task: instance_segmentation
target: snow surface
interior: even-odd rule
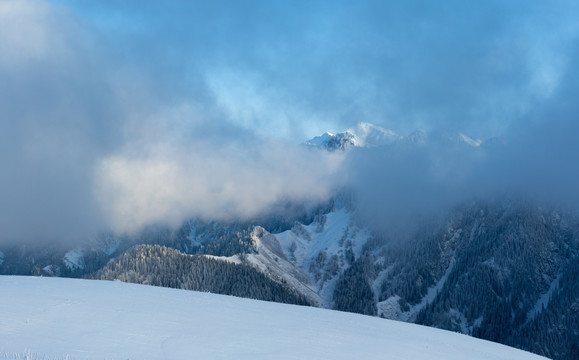
[[[336,134],[327,132],[319,136],[317,136],[305,142],[306,145],[317,147],[326,147],[333,138],[343,136],[351,140],[353,145],[359,147],[374,147],[393,144],[404,138],[388,129],[383,128],[379,126],[364,122],[360,122],[343,132]]]
[[[334,134],[327,132],[319,136],[317,136],[305,142],[306,145],[322,148],[327,147],[331,139],[342,136],[351,139],[351,144],[356,147],[376,147],[407,143],[424,145],[428,143],[434,143],[450,145],[467,145],[473,147],[478,147],[485,143],[482,139],[476,138],[472,138],[460,132],[448,130],[436,131],[432,133],[428,133],[422,130],[418,130],[405,137],[397,134],[391,130],[369,123],[361,122],[342,132],[334,135]],[[504,143],[504,140],[499,139],[494,142],[500,143]]]
[[[82,249],[78,248],[79,249],[74,249],[67,252],[64,257],[63,261],[66,267],[71,270],[79,269],[83,269],[84,267],[84,252]]]
[[[361,147],[374,147],[393,144],[394,143],[401,140],[403,137],[388,129],[383,128],[379,126],[364,122],[360,122],[351,128],[345,131],[345,132],[353,135],[354,145]]]
[[[327,132],[319,136],[317,136],[305,142],[307,145],[316,146],[320,147],[326,145],[334,135],[334,134]]]
[[[288,261],[285,257],[275,237],[260,227],[256,227],[252,234],[252,240],[257,250],[257,254],[247,254],[246,259],[258,269],[270,277],[287,284],[318,306],[324,306],[325,302],[316,292],[311,280],[306,273]]]
[[[445,359],[542,359],[542,357],[505,346],[446,331],[371,317],[322,309],[264,302],[212,294],[115,282],[56,278],[43,278],[12,276],[0,276],[0,287],[3,295],[0,299],[0,358],[11,358],[15,354],[38,354],[35,358],[46,359],[251,359]]]
[[[315,285],[313,289],[321,296],[325,307],[331,307],[335,285],[339,275],[349,266],[344,259],[344,254],[349,245],[356,259],[360,256],[363,247],[370,237],[369,230],[356,226],[352,220],[352,214],[344,208],[339,208],[324,215],[308,225],[296,223],[292,229],[274,235],[281,247],[286,258],[310,277],[310,282]],[[336,255],[340,260],[338,274],[331,279],[326,281],[322,278],[316,281],[309,271],[311,263],[320,253],[324,253],[327,260]]]
[[[329,255],[335,254],[342,250],[342,246],[339,241],[344,237],[344,241],[349,240],[352,242],[352,248],[357,258],[361,253],[362,247],[368,239],[369,233],[367,229],[360,229],[351,224],[351,215],[346,209],[340,208],[325,215],[325,223],[320,227],[320,223],[314,222],[309,225],[303,225],[299,224],[299,229],[294,228],[278,234],[274,234],[282,246],[285,253],[289,255],[291,244],[295,242],[297,247],[295,251],[296,265],[303,268],[308,268],[312,260],[320,251],[329,251]]]
[[[234,264],[241,264],[242,262],[238,255],[228,256],[229,257],[223,256],[205,255],[201,255],[203,256],[210,259],[216,260],[223,261]]]

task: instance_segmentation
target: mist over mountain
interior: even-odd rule
[[[2,242],[82,242],[104,227],[131,234],[146,226],[167,222],[175,226],[190,217],[232,220],[259,216],[288,201],[324,203],[342,186],[369,188],[374,178],[411,200],[418,187],[434,197],[456,187],[460,193],[483,190],[514,191],[556,202],[579,203],[571,181],[577,174],[573,165],[578,148],[572,136],[576,131],[577,49],[576,4],[564,1],[553,4],[533,2],[433,5],[418,0],[404,5],[374,2],[361,4],[339,1],[328,4],[301,2],[294,6],[257,0],[243,7],[231,2],[224,6],[196,3],[168,5],[153,1],[145,7],[137,2],[87,4],[69,1],[5,0],[0,6],[0,81],[0,133]],[[483,152],[484,161],[457,150],[447,153],[408,150],[414,168],[398,169],[405,161],[381,154],[374,145],[422,140],[445,137],[445,129],[460,129],[449,134],[457,142],[488,143],[494,137],[507,139],[507,150]],[[332,146],[367,145],[365,159],[343,160],[343,154],[314,153],[298,144],[325,131],[341,134]],[[393,194],[361,196],[376,199],[375,203],[392,202]],[[339,133],[354,124],[351,132]]]
[[[1,249],[0,273],[8,274],[85,277],[206,291],[274,301],[306,304],[438,327],[514,346],[557,359],[573,359],[577,353],[577,321],[574,311],[578,297],[573,281],[579,252],[579,217],[570,203],[544,202],[540,196],[530,197],[497,186],[505,183],[484,184],[474,177],[493,160],[493,152],[504,154],[509,150],[509,142],[491,140],[490,145],[454,132],[414,133],[406,137],[364,123],[355,127],[380,131],[372,139],[387,139],[385,144],[371,143],[351,129],[343,133],[358,141],[340,149],[329,146],[331,141],[312,147],[312,141],[301,146],[315,157],[319,153],[339,156],[345,171],[336,172],[346,186],[334,192],[326,202],[288,203],[268,215],[216,221],[197,217],[188,219],[177,226],[169,222],[146,227],[129,235],[110,233],[88,243],[58,250],[40,246],[5,245]],[[375,175],[370,183],[362,182],[361,170]],[[444,160],[451,162],[443,173],[439,162]],[[468,189],[474,183],[485,188]],[[386,168],[377,170],[377,163]]]
[[[454,145],[458,146],[465,145],[469,145],[473,147],[477,147],[484,143],[482,139],[474,139],[460,132],[451,130],[427,132],[423,130],[417,130],[406,136],[397,135],[394,131],[366,122],[362,122],[340,133],[334,134],[327,132],[321,135],[308,140],[304,144],[309,146],[321,148],[331,151],[336,150],[345,150],[351,147],[372,148],[386,146],[411,146],[416,143],[423,146],[435,144],[443,146],[449,146]]]
[[[577,358],[577,294],[574,278],[577,262],[579,194],[577,188],[579,61],[579,8],[575,1],[458,2],[320,1],[178,2],[169,4],[160,1],[84,2],[65,0],[0,0],[0,274],[110,278],[178,287],[214,289],[221,271],[246,281],[247,288],[217,289],[224,293],[295,302],[425,324],[513,345],[555,358]],[[199,281],[199,272],[213,274]]]

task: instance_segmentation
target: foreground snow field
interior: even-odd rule
[[[501,345],[450,332],[415,325],[359,315],[306,307],[285,305],[211,294],[114,282],[70,279],[0,276],[0,359],[25,358],[20,354],[34,354],[41,359],[327,359],[542,359],[542,357]]]

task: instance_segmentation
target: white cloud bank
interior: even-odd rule
[[[161,223],[177,226],[187,218],[194,217],[222,220],[244,220],[261,215],[283,201],[294,202],[314,202],[327,200],[338,183],[332,176],[337,173],[343,154],[332,154],[312,151],[289,143],[267,141],[257,144],[243,144],[231,147],[231,142],[219,144],[209,141],[191,139],[196,143],[186,146],[164,145],[117,154],[99,161],[97,174],[98,197],[106,211],[109,224],[117,231],[134,231],[146,225]]]

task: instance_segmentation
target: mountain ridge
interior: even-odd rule
[[[304,142],[305,145],[312,147],[325,149],[330,151],[341,150],[346,150],[351,147],[370,147],[368,148],[406,144],[423,145],[433,143],[462,146],[478,147],[486,143],[482,139],[470,137],[461,132],[453,130],[440,130],[431,132],[427,132],[423,130],[417,130],[406,136],[399,135],[393,131],[380,126],[365,122],[360,122],[346,130],[335,134],[327,132]]]

